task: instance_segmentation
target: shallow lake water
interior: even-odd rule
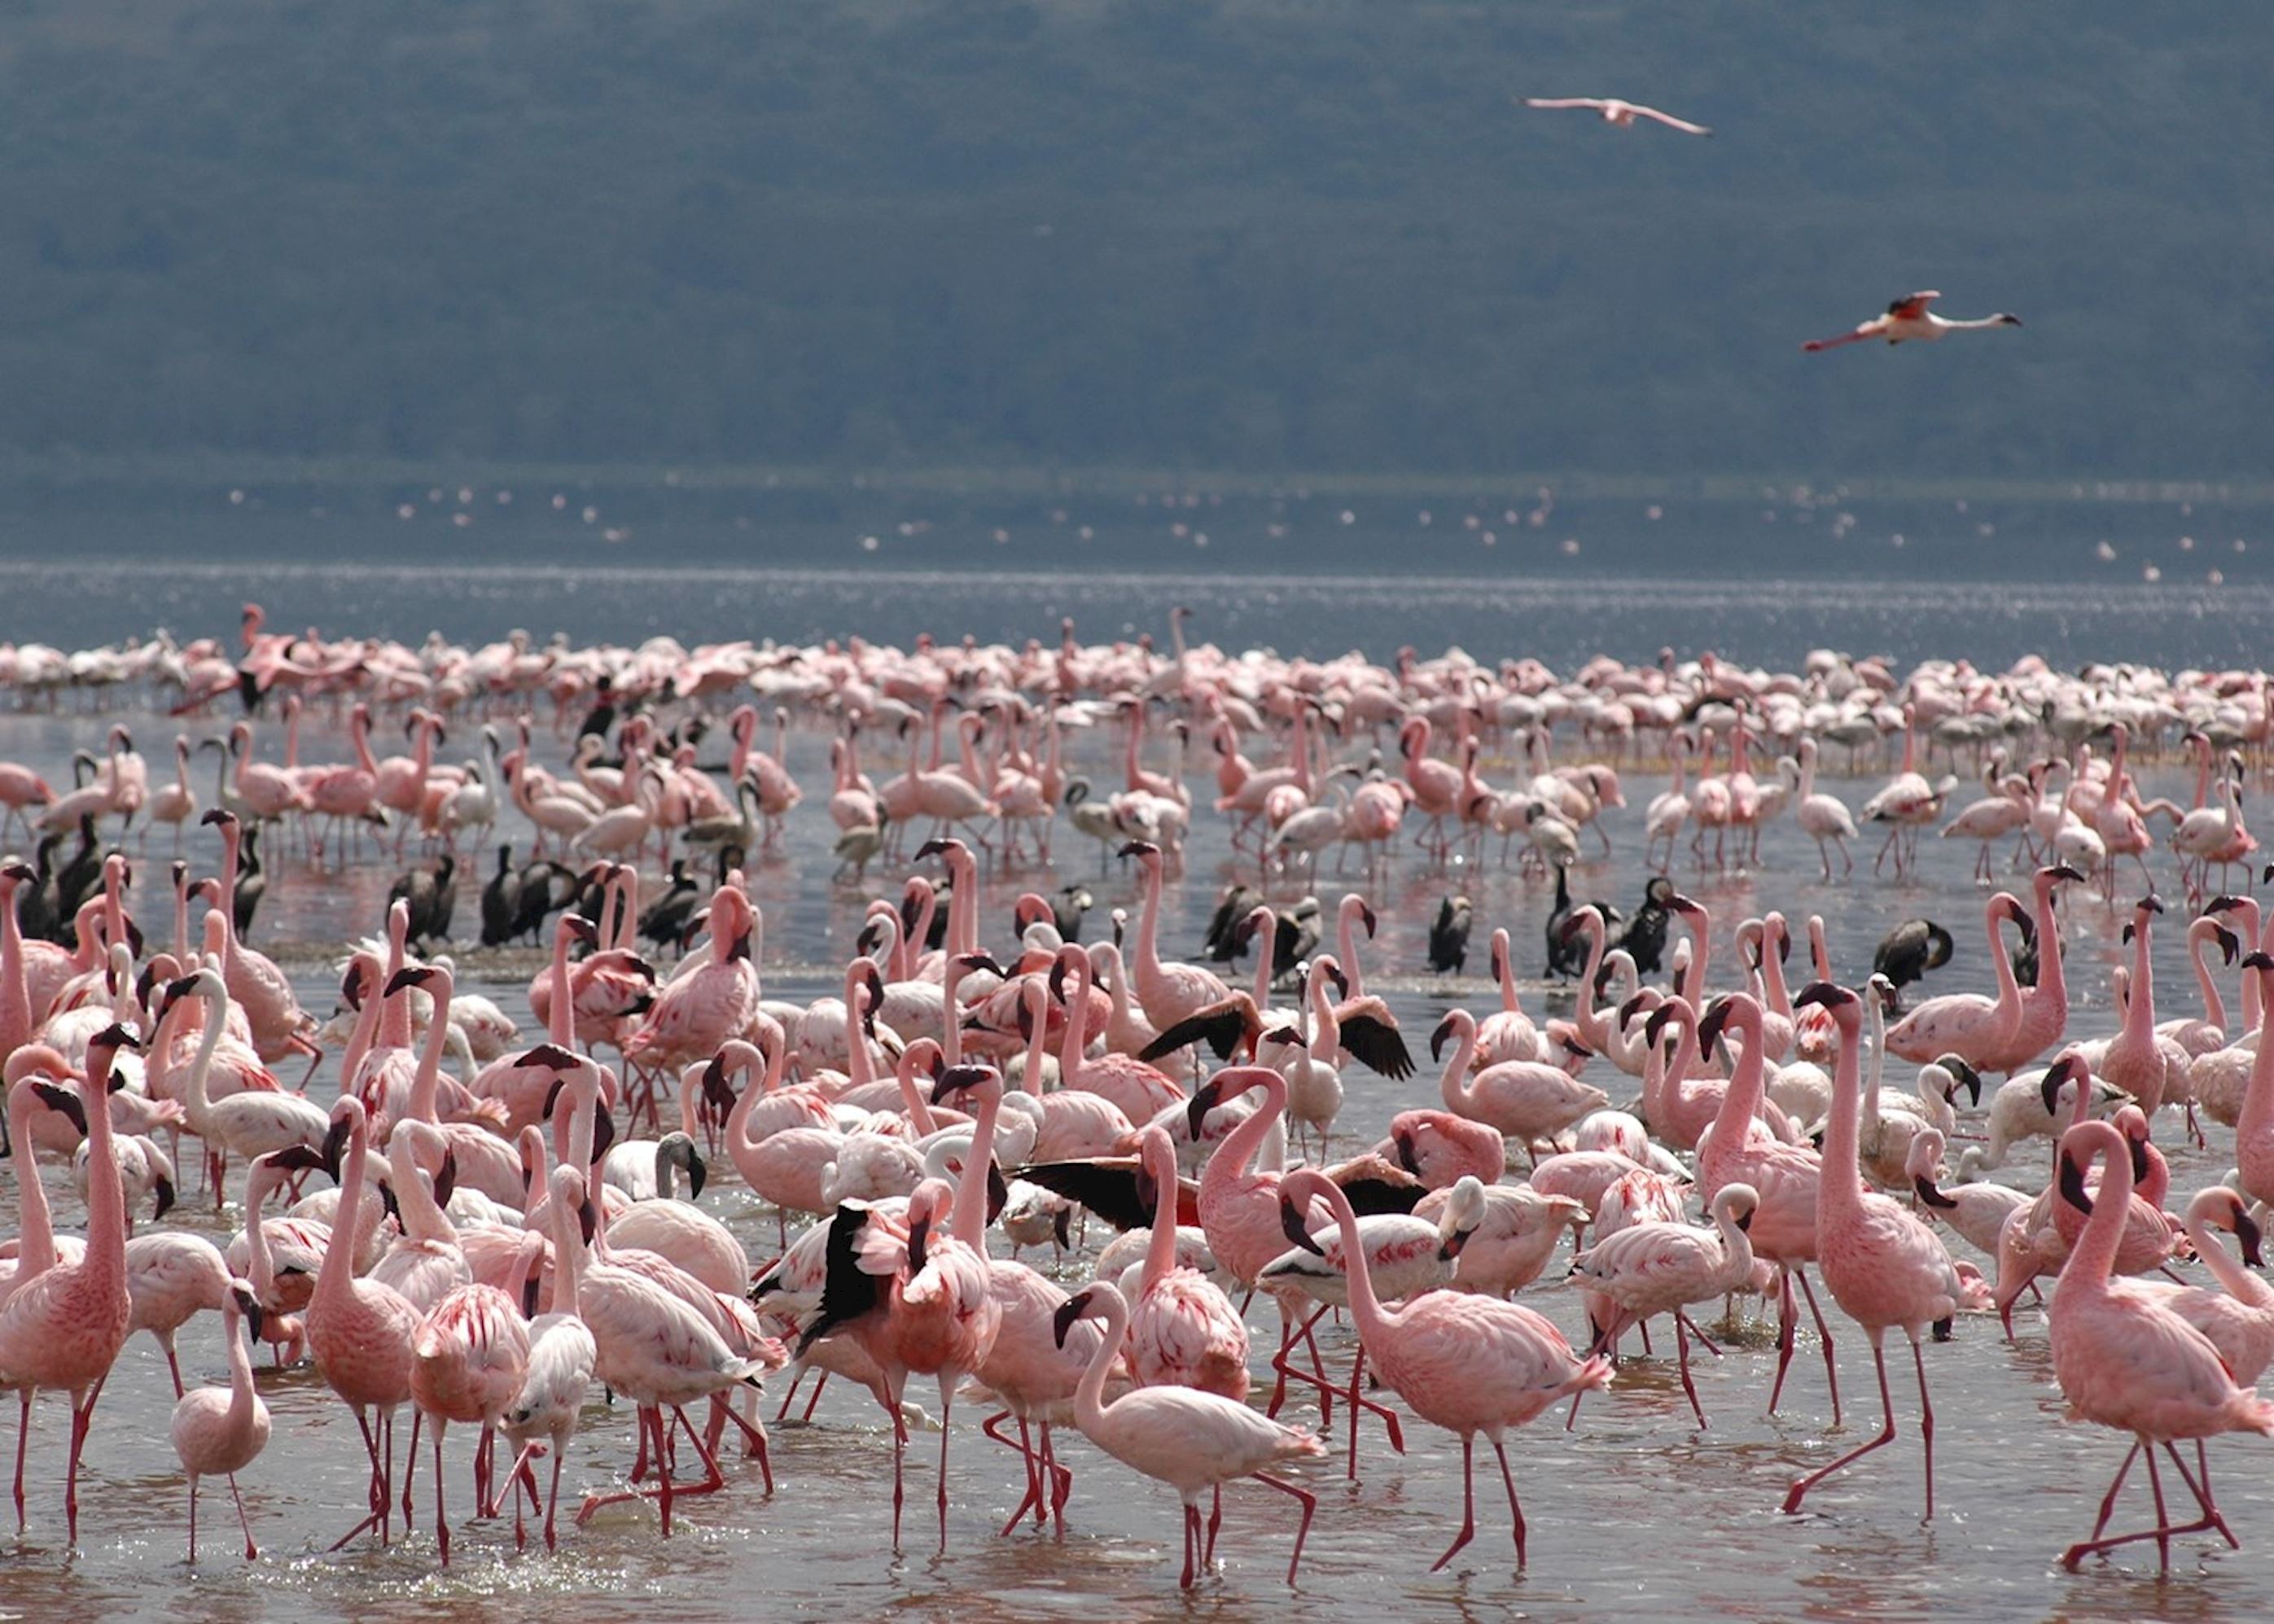
[[[1480,1466],[1478,1539],[1445,1575],[1426,1573],[1460,1516],[1458,1443],[1415,1420],[1400,1458],[1369,1430],[1353,1487],[1334,1457],[1296,1472],[1321,1498],[1294,1594],[1283,1583],[1293,1507],[1257,1487],[1229,1491],[1218,1573],[1179,1598],[1176,1499],[1067,1434],[1061,1447],[1076,1476],[1065,1535],[996,1537],[1021,1484],[1015,1456],[982,1438],[968,1405],[956,1417],[948,1544],[938,1553],[928,1519],[932,1438],[912,1447],[905,1554],[888,1550],[890,1438],[867,1396],[832,1385],[810,1424],[773,1429],[774,1496],[738,1461],[719,1496],[687,1503],[668,1544],[646,1509],[615,1508],[564,1536],[558,1553],[514,1553],[508,1523],[457,1522],[452,1568],[437,1568],[422,1466],[419,1527],[392,1549],[322,1553],[361,1504],[364,1455],[352,1420],[309,1368],[259,1378],[276,1423],[268,1451],[241,1477],[265,1557],[242,1562],[223,1485],[207,1485],[195,1575],[182,1566],[184,1494],[165,1434],[170,1400],[162,1358],[147,1337],[130,1344],[99,1405],[81,1493],[80,1550],[64,1551],[61,1495],[65,1410],[50,1397],[34,1412],[28,1530],[0,1565],[0,1613],[70,1620],[192,1609],[199,1618],[480,1616],[531,1620],[561,1613],[1005,1619],[1306,1614],[1353,1621],[1416,1613],[1540,1617],[2254,1619],[2274,1615],[2274,1444],[2249,1438],[2212,1447],[2219,1497],[2245,1548],[2180,1539],[2166,1581],[2142,1549],[2067,1575],[2057,1555],[2084,1531],[2125,1444],[2100,1428],[2063,1421],[2040,1316],[2025,1311],[2010,1347],[1991,1318],[1969,1317],[1926,1357],[1938,1412],[1938,1516],[1919,1523],[1920,1470],[1907,1353],[1894,1361],[1900,1442],[1811,1496],[1806,1516],[1777,1514],[1785,1483],[1877,1424],[1870,1362],[1861,1333],[1834,1317],[1847,1425],[1834,1432],[1813,1339],[1796,1361],[1779,1417],[1764,1415],[1773,1357],[1758,1327],[1698,1365],[1711,1430],[1695,1428],[1663,1339],[1562,1431],[1560,1410],[1510,1438],[1530,1529],[1530,1568],[1517,1576],[1496,1472]],[[1487,1009],[1483,940],[1493,925],[1511,929],[1533,1012],[1568,1011],[1569,993],[1540,983],[1549,889],[1496,864],[1430,870],[1410,848],[1372,891],[1382,924],[1364,960],[1392,1003],[1422,1069],[1402,1085],[1352,1071],[1337,1149],[1370,1144],[1393,1110],[1436,1100],[1425,1037],[1450,1003]],[[1889,924],[1923,914],[1951,926],[1960,951],[1928,991],[1990,989],[1970,845],[1926,838],[1916,882],[1873,881],[1867,839],[1853,880],[1819,883],[1814,848],[1787,823],[1769,831],[1758,873],[1698,874],[1685,851],[1673,872],[1714,914],[1716,985],[1730,985],[1730,928],[1765,908],[1824,915],[1839,972],[1858,981]],[[863,888],[832,883],[822,735],[794,734],[790,764],[809,789],[784,854],[752,876],[765,916],[768,996],[831,994],[867,898],[898,884],[881,866]],[[336,944],[378,927],[393,856],[321,871],[279,843],[253,942],[285,957],[307,1008],[331,1013]],[[2112,1029],[2107,981],[2126,913],[2076,887],[2067,906],[2077,1037]],[[968,614],[976,630],[1054,635],[1058,605],[1155,627],[1171,592],[1075,583]],[[1012,896],[1080,879],[1095,889],[1094,940],[1110,906],[1135,906],[1133,879],[1061,825],[1058,876],[990,876],[982,936],[1005,948]],[[1186,875],[1167,891],[1163,951],[1189,956],[1231,867],[1221,819],[1199,816]],[[1640,812],[1663,775],[1630,766],[1626,809],[1606,815],[1614,855],[1581,864],[1573,889],[1630,905],[1642,892]],[[564,1473],[564,1496],[619,1483],[630,1463],[630,1411],[593,1405]],[[62,771],[72,747],[100,742],[101,720],[68,715],[0,717],[0,756]],[[1439,985],[1421,972],[1424,932],[1442,896],[1470,895],[1479,915],[1472,979]],[[1366,605],[1351,598],[1302,646],[1442,646],[1412,602],[1374,607],[1383,637],[1352,637]],[[1268,605],[1231,592],[1195,616],[1195,635],[1295,643],[1258,629],[1309,602],[1293,587]],[[2195,1150],[2169,1111],[2156,1124],[2174,1170],[2174,1207],[2232,1164],[2233,1133],[2212,1124],[2209,1151]],[[761,1259],[773,1254],[773,1222],[719,1158],[703,1200]],[[2159,1009],[2193,1009],[2171,857],[2158,854],[2156,875],[2173,908],[2157,939]],[[778,594],[784,637],[857,625],[853,584],[820,583],[827,607]],[[1833,618],[1753,646],[1720,630],[1710,640],[1740,659],[1781,660],[1870,623]],[[215,579],[194,620],[167,614],[179,631],[224,631],[234,602],[291,583]],[[526,955],[501,970],[466,959],[475,988],[529,1022]],[[1563,1276],[1568,1248],[1525,1298],[1579,1338],[1585,1318]],[[224,1379],[217,1320],[202,1318],[181,1339],[192,1380]],[[140,913],[164,934],[164,833],[137,869]],[[1633,611],[1573,592],[1564,638],[1588,638]],[[187,1167],[178,1221],[223,1239],[230,1228]],[[367,619],[409,632],[430,601],[398,581]],[[2000,664],[2010,653],[1966,644],[1999,610],[1981,605],[1936,648]],[[887,623],[943,587],[902,581],[869,605]],[[2050,1159],[2044,1140],[2022,1146],[1999,1176],[2036,1188]],[[448,1454],[453,1505],[468,1510],[469,1429],[454,1429]],[[157,774],[174,722],[132,717]],[[500,606],[459,603],[451,626],[494,632]],[[1458,637],[1480,657],[1533,651],[1518,635],[1484,643],[1479,629]],[[1362,881],[1329,863],[1314,888],[1328,906]],[[332,581],[321,620],[355,625],[348,586]],[[66,1179],[48,1169],[61,1226],[82,1221]],[[1646,658],[1670,633],[1646,624],[1615,643]],[[606,628],[601,610],[589,620],[532,611],[516,623]],[[1831,786],[1857,804],[1879,781],[1870,769]],[[1624,1103],[1634,1087],[1601,1063],[1589,1074]],[[2148,793],[2186,791],[2181,774],[2153,769]],[[327,728],[304,751],[320,760],[345,753]],[[2134,629],[2178,647],[2182,635],[2139,617]],[[189,846],[200,871],[215,861],[209,830]],[[1050,1267],[1071,1287],[1088,1276],[1073,1257]],[[330,1098],[335,1062],[327,1059],[310,1092]],[[510,819],[497,833],[525,851],[528,830]],[[1352,1344],[1341,1326],[1324,1339],[1338,1357]]]

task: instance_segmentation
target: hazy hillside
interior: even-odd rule
[[[1215,468],[2263,476],[2274,466],[2274,30],[2263,4],[1839,7],[1343,1],[405,0],[360,7],[271,0],[26,0],[0,11],[1,449],[729,462],[1186,465]],[[1940,345],[1801,356],[1799,339],[1840,329],[1914,286],[1939,286],[1952,314],[2018,310],[2028,327]],[[1523,93],[1629,94],[1713,124],[1711,141],[1512,106]]]

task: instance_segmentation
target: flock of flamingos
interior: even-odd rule
[[[122,1347],[217,1316],[230,1383],[182,1392],[173,1440],[195,1559],[200,1481],[267,1470],[270,1425],[252,1348],[307,1359],[356,1417],[368,1459],[368,1497],[342,1542],[410,1534],[423,1436],[436,1553],[448,1564],[444,1438],[477,1435],[471,1511],[566,1538],[554,1515],[578,1428],[636,1412],[637,1464],[612,1493],[654,1505],[664,1534],[737,1454],[772,1488],[760,1381],[864,1387],[892,1418],[894,1538],[913,1426],[937,1425],[939,1538],[947,1540],[949,1445],[975,1407],[1021,1461],[1027,1492],[1003,1532],[1079,1518],[1069,1427],[1122,1467],[1170,1485],[1184,1505],[1183,1583],[1213,1565],[1222,1489],[1251,1477],[1299,1505],[1291,1583],[1335,1426],[1355,1477],[1361,1435],[1411,1417],[1461,1441],[1465,1496],[1442,1568],[1476,1535],[1477,1440],[1491,1445],[1506,1492],[1517,1566],[1527,1551],[1509,1433],[1608,1388],[1637,1337],[1670,1330],[1695,1419],[1699,1310],[1742,1295],[1773,1298],[1778,1327],[1771,1410],[1811,1320],[1840,1417],[1834,1340],[1858,1327],[1872,1350],[1882,1427],[1790,1485],[1784,1509],[1899,1434],[1883,1343],[1909,1342],[1934,1515],[1928,1349],[1961,1317],[2048,1304],[2052,1368],[2072,1410],[2129,1445],[2090,1532],[2061,1560],[2204,1533],[2235,1543],[2211,1490],[2207,1443],[2274,1418],[2249,1385],[2274,1355],[2274,1292],[2256,1247],[2274,1169],[2274,918],[2252,898],[2242,794],[2274,726],[2265,673],[1929,662],[1906,673],[1826,651],[1794,671],[1601,658],[1560,676],[1532,660],[1317,660],[1075,640],[484,648],[272,632],[249,606],[239,639],[0,651],[0,681],[26,706],[86,717],[74,786],[0,763],[0,794],[34,857],[0,867],[0,1019],[19,1228],[0,1261],[0,1381],[19,1395],[16,1498],[41,1395],[70,1405],[61,1516],[77,1541],[77,1485],[98,1402]],[[1536,1018],[1517,981],[1543,947],[1491,931],[1489,1008],[1453,1009],[1427,1038],[1438,1097],[1352,1134],[1343,1077],[1412,1073],[1423,1035],[1364,985],[1374,890],[1392,867],[1451,876],[1514,861],[1565,896],[1623,767],[1669,759],[1645,820],[1654,879],[1631,912],[1565,900],[1544,948],[1577,971],[1570,1019]],[[1974,842],[1995,996],[1901,989],[1951,951],[1939,925],[1895,933],[1876,966],[1813,965],[1787,980],[1795,930],[1780,913],[1719,936],[1679,876],[1758,861],[1764,825],[1789,817],[1817,845],[1822,874],[1900,881],[1924,861]],[[369,863],[406,868],[372,940],[350,944],[327,1026],[245,942],[246,837],[309,886]],[[841,885],[876,894],[839,996],[769,997],[762,917],[743,877],[826,812]],[[2090,886],[2116,901],[2130,939],[2120,1027],[2092,1042],[2071,1035],[2061,914]],[[1221,820],[1243,869],[1207,961],[1163,938],[1163,891],[1197,820]],[[471,986],[471,971],[414,950],[448,938],[457,857],[483,937],[551,949],[530,994],[535,1042]],[[2150,939],[2185,898],[2202,1003],[2158,1010]],[[2156,1138],[2231,1132],[2235,1174],[2184,1200]],[[1134,865],[1142,905],[1086,944],[1079,883],[1117,860]],[[1520,1299],[1570,1235],[1587,1324],[1559,1325]],[[222,871],[151,892],[186,829],[219,830]],[[114,714],[180,718],[174,771],[151,771]],[[2148,799],[2134,775],[2148,751],[2194,763],[2194,805]],[[779,1215],[739,1237],[703,1203],[737,1177]],[[225,1247],[165,1221],[176,1203],[231,1205],[243,1226]],[[1449,895],[1431,936],[1435,969],[1464,964],[1472,909]],[[792,725],[828,735],[832,780],[802,786],[788,770]],[[1010,932],[980,917],[985,887],[1063,870],[1019,896]],[[2109,1534],[2127,1473],[2143,1467],[2154,1516]],[[1359,1353],[1329,1372],[1314,1331],[1346,1314]],[[58,1232],[48,1182],[83,1192],[83,1235]],[[1885,772],[1851,808],[1818,765]],[[1303,906],[1332,864],[1357,873],[1338,907]],[[336,1098],[302,1092],[339,1049]],[[2240,1023],[2229,1025],[2225,966],[2240,964]],[[2044,1170],[2025,1173],[2027,1141],[2044,1139]]]

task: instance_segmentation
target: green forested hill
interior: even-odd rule
[[[2264,477],[2274,463],[2274,19],[2263,4],[1828,6],[1349,0],[19,0],[0,9],[0,453],[180,454],[1279,469]],[[1797,344],[1930,285],[1954,315],[2017,310],[2027,327],[1924,347],[1801,356]],[[1623,94],[1715,125],[1711,141],[1514,106],[1521,94]]]

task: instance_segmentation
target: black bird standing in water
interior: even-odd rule
[[[1874,954],[1873,973],[1886,977],[1895,989],[1895,1009],[1900,1010],[1901,988],[1919,981],[1926,972],[1942,967],[1951,960],[1954,944],[1950,933],[1938,923],[1923,918],[1900,921],[1879,943]]]
[[[1428,966],[1433,973],[1444,974],[1462,973],[1473,922],[1473,909],[1470,899],[1465,895],[1444,897],[1428,935]]]

